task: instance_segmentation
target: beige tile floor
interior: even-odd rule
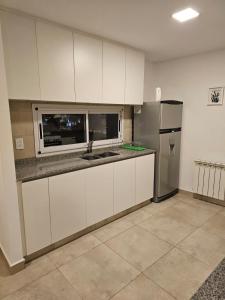
[[[168,200],[159,204],[153,203],[130,214],[68,244],[28,264],[24,270],[14,275],[10,276],[0,256],[0,300],[75,300],[88,299],[99,300],[103,299],[124,300],[170,300],[174,299],[183,300],[189,299],[217,265],[225,256],[225,208],[194,199],[190,196],[181,193]]]

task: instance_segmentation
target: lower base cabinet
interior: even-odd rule
[[[112,163],[94,167],[87,170],[85,175],[86,179],[86,210],[87,226],[92,225],[113,215],[113,183],[114,169],[114,165],[115,164]]]
[[[148,155],[139,157],[136,158],[136,198],[136,204],[142,203],[143,202],[153,197],[154,187],[154,166],[155,156],[153,153],[152,155]]]
[[[31,254],[51,244],[52,242],[51,235],[50,222],[49,199],[49,192],[48,177],[43,179],[37,180],[25,183],[22,184],[23,209],[24,215],[24,224],[26,243],[26,249],[27,255]]]
[[[126,160],[120,161],[114,164],[114,214],[118,213],[131,207],[135,205],[135,159],[130,159]]]
[[[154,154],[139,157],[89,168],[81,170],[24,183],[22,183],[22,188],[25,234],[27,255],[31,254],[49,245],[59,241],[87,227],[97,223],[129,208],[153,197],[154,173]]]
[[[86,215],[85,192],[85,174],[84,170],[80,170],[82,171],[78,171],[55,176],[49,178],[50,211],[51,219],[52,243],[56,242],[77,232],[85,228],[86,226]]]

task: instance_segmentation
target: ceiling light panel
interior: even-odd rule
[[[176,20],[180,22],[185,22],[194,18],[198,17],[199,15],[199,13],[195,10],[191,8],[187,8],[185,9],[180,11],[173,14],[172,17]]]

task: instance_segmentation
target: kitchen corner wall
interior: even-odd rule
[[[154,101],[155,97],[155,84],[154,69],[154,65],[150,60],[146,59],[145,60],[145,66],[144,83],[144,102],[147,102]]]
[[[0,146],[0,247],[9,265],[12,266],[18,263],[22,263],[23,261],[22,243],[21,236],[20,220],[18,203],[16,178],[15,171],[15,167],[13,159],[13,153],[10,118],[9,109],[6,78],[4,62],[4,57],[2,44],[1,27],[0,23],[0,96],[0,135],[1,139]]]
[[[32,101],[10,100],[10,111],[12,127],[12,132],[14,147],[14,151],[15,159],[21,159],[35,157],[34,134],[33,124],[32,105]],[[124,106],[124,122],[123,126],[124,134],[124,142],[131,142],[132,138],[132,106]],[[25,146],[24,150],[16,150],[15,145],[15,138],[23,136],[24,142],[24,146]],[[74,104],[74,107],[80,108],[89,107],[83,105]],[[99,105],[96,107],[101,108],[101,106]],[[56,104],[59,105],[59,103]]]
[[[215,155],[215,160],[217,152],[225,152],[225,98],[223,106],[207,106],[209,87],[225,87],[225,50],[196,55],[184,58],[154,64],[154,85],[162,88],[162,99],[176,99],[184,101],[183,114],[181,154],[180,177],[180,188],[188,191],[192,191],[193,172],[193,164],[194,160],[202,157],[207,154]]]

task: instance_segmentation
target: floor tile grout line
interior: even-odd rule
[[[184,240],[188,238],[197,231],[201,229],[206,232],[208,231],[205,229],[204,230],[204,225],[212,218],[213,218],[218,214],[220,213],[216,213],[216,214],[210,217],[199,226],[196,226],[195,230],[186,237],[184,238],[175,245],[177,246],[184,241]],[[216,236],[223,239],[222,237],[216,234],[215,234]]]
[[[212,265],[208,264],[204,261],[195,256],[195,255],[185,251],[185,250],[182,249],[177,246],[179,245],[176,245],[175,248],[185,254],[188,255],[202,263],[207,267],[209,268],[213,268],[212,269],[211,273],[216,267],[217,266],[213,267]],[[218,264],[220,263],[219,261]]]
[[[219,210],[215,213],[220,213],[218,212],[222,210],[222,206],[215,204],[204,201],[199,199],[195,199],[196,201],[196,203],[189,203],[190,206],[198,206],[198,203],[202,203],[200,204],[204,206],[199,208],[202,208],[208,210],[210,210],[210,207],[217,207],[218,209]],[[182,200],[182,202],[187,204],[190,200],[191,199],[187,200],[180,199],[181,202]],[[195,198],[190,198],[193,199]],[[199,201],[201,202],[198,202]]]
[[[174,244],[168,241],[163,239],[155,234],[156,233],[151,232],[147,229],[141,226],[140,225],[139,223],[138,225],[135,225],[138,227],[142,229],[148,233],[153,235],[155,237],[161,241],[166,243],[173,247],[176,246]]]
[[[64,278],[69,284],[78,294],[80,296],[81,300],[84,300],[84,296],[80,293],[79,289],[73,285],[63,273],[60,269],[61,268],[57,268],[57,269]]]
[[[198,230],[202,227],[197,227],[193,226],[194,228],[194,230],[188,234],[188,235],[183,238],[178,242],[175,244],[175,247],[179,245],[181,243],[188,238]]]
[[[207,220],[209,220],[217,214],[221,213],[218,211],[216,212],[214,212],[213,215],[212,215],[205,220],[201,225],[195,225],[192,223],[187,222],[189,221],[185,221],[186,223],[195,227],[198,228],[202,226],[206,223],[209,221]],[[182,200],[181,201],[186,204],[187,204],[187,202]],[[190,206],[194,207],[193,203],[192,205],[191,203]],[[201,201],[200,199],[199,201]],[[209,210],[208,208],[207,210]]]
[[[132,224],[132,226],[128,228],[123,231],[120,232],[114,236],[109,238],[109,239],[103,242],[105,244],[111,240],[117,237],[121,234],[124,233],[132,228],[136,226],[137,225]]]
[[[124,286],[126,286],[131,282],[137,278],[141,273],[142,272],[138,270],[132,265],[117,253],[110,248],[112,247],[110,247],[104,243],[102,243],[98,245],[86,252],[81,255],[73,260],[74,261],[84,255],[98,247],[103,245],[113,252],[114,254],[118,256],[131,267],[137,271],[138,272],[137,276],[130,281]],[[59,267],[56,267],[56,269],[60,271],[60,272],[70,284],[71,285],[73,286],[76,291],[79,290],[75,287],[74,287],[72,283],[68,280],[60,269],[61,267],[66,265],[70,263],[72,263],[72,261],[71,261]],[[121,290],[125,287],[123,287],[119,290]],[[80,293],[79,294],[78,292],[79,296],[81,296]],[[83,295],[82,298],[83,300]],[[132,227],[134,227],[133,225]],[[110,297],[109,299],[111,299]]]
[[[142,272],[143,276],[154,283],[154,284],[160,288],[168,294],[174,299],[177,300],[175,296],[174,298],[174,295],[173,295],[163,287],[161,287],[158,283],[154,281],[150,278],[146,276],[146,274]]]
[[[222,213],[222,209],[220,209],[211,216],[206,220],[199,226],[196,226],[196,227],[193,232],[192,232],[183,239],[174,245],[165,240],[161,239],[162,241],[166,242],[172,246],[172,247],[168,252],[163,255],[155,262],[140,273],[125,286],[129,285],[132,281],[133,281],[142,273],[150,280],[151,280],[156,284],[152,279],[146,276],[143,272],[148,268],[152,266],[166,255],[175,248],[188,255],[193,257],[198,260],[204,264],[206,264],[191,254],[184,251],[178,247],[180,243],[186,239],[198,230],[204,228],[202,228],[209,220],[213,218],[217,215],[221,215],[224,216]],[[55,266],[55,265],[46,254],[46,256],[54,267],[53,269],[41,275],[27,283],[18,289],[17,289],[10,293],[6,294],[3,299],[8,296],[17,292],[26,287],[31,285],[35,282],[46,276],[52,272],[58,270],[72,287],[76,290],[75,288],[68,280],[61,271],[60,269],[64,264],[63,264],[59,267]],[[109,248],[122,259],[125,261],[139,272],[133,265],[128,262],[110,247],[106,244],[110,239],[104,242],[99,239],[91,232],[88,234],[90,234],[96,238],[99,242],[99,244],[97,245],[70,261],[70,263],[74,260],[84,255],[93,250],[97,247],[104,245]],[[138,225],[145,221],[141,221],[140,223],[132,223],[132,226],[121,232],[112,237],[112,239],[130,229],[136,226],[145,230],[147,230]],[[150,218],[162,212],[167,208],[171,208],[177,204],[178,203],[174,203],[169,206],[162,209],[154,213],[149,214],[149,212],[146,211]],[[187,203],[188,200],[184,200],[180,199],[183,203]],[[152,232],[148,231],[149,232],[159,239],[160,239],[158,236],[153,234]],[[214,234],[220,238],[221,238],[221,236],[217,234]],[[194,206],[191,202],[189,206]],[[121,290],[125,288],[124,286]],[[69,263],[68,261],[66,264]]]
[[[138,276],[141,272],[141,271],[137,269],[134,265],[129,262],[123,257],[108,245],[106,243],[105,246],[109,248],[112,252],[118,256],[124,261],[128,264],[131,265],[129,266],[133,268],[138,272],[139,272]]]
[[[143,273],[146,278],[150,280],[155,284],[165,291],[176,300],[181,300],[179,299],[175,296],[173,295],[169,292],[157,282],[152,278],[148,277],[145,273]]]
[[[63,264],[59,266],[54,264],[54,261],[53,263],[50,257],[47,258],[51,261],[51,263],[55,265],[56,268],[61,268],[61,267],[70,263],[75,260],[91,251],[99,246],[103,244],[103,242],[102,242],[96,238],[100,243],[97,245],[89,249],[85,252],[75,257],[74,257],[70,260],[65,263],[63,263]],[[46,254],[47,255],[50,253]]]
[[[151,265],[141,272],[147,277],[147,278],[151,280],[156,284],[158,284],[163,290],[164,288],[166,292],[167,290],[160,285],[160,284],[153,280],[154,279],[150,277],[144,272],[149,268],[151,268],[162,259],[172,251],[175,249],[179,250],[180,251],[184,254],[190,256],[195,259],[199,262],[203,264],[208,268],[209,266],[205,263],[201,261],[197,258],[192,255],[189,254],[183,251],[175,246],[171,249],[156,261]],[[197,289],[196,292],[198,289],[202,284],[208,277],[211,273],[208,275],[207,274],[207,278],[202,281],[200,285]],[[174,299],[180,300],[178,299],[174,296],[172,296],[176,298]],[[214,269],[211,271],[209,272],[212,272]]]
[[[137,271],[141,273],[145,271],[147,269],[153,265],[158,261],[172,250],[176,247],[172,245],[171,246],[173,247],[171,248],[165,253],[161,256],[153,263],[151,264],[143,270],[141,271],[136,268],[136,266],[135,266],[131,263],[129,262],[117,252],[108,245],[105,245],[108,247],[117,255],[119,256],[131,266],[137,270]]]
[[[117,236],[122,233],[126,231],[135,226],[135,224],[131,223],[132,225],[128,228],[127,228],[124,230],[111,237],[105,241],[102,241],[98,238],[97,239],[99,240],[103,243],[105,243]],[[103,227],[102,227],[100,228],[105,228]],[[94,236],[96,237],[95,234]]]
[[[132,265],[128,262],[122,257],[114,251],[109,246],[104,244],[104,243],[101,244],[95,247],[96,248],[103,245],[113,252],[113,254],[118,256],[119,257],[125,262],[132,268],[136,270],[138,273],[135,277],[126,284],[124,282],[125,286],[121,288],[118,292],[124,288],[126,286],[137,278],[141,273],[142,272],[138,270]],[[57,268],[62,274],[66,279],[66,280],[70,282],[65,276],[60,269],[62,267],[58,267],[60,268]],[[94,248],[89,251],[84,254],[86,254],[92,250],[94,249]],[[70,284],[73,286],[71,282]],[[111,296],[114,297],[114,296],[115,295]],[[111,299],[111,298],[112,297],[108,298]],[[80,257],[83,255],[79,256]],[[80,293],[79,294],[80,296]]]
[[[172,242],[162,238],[157,235],[157,234],[150,230],[141,226],[140,227],[141,222],[140,224],[136,225],[145,230],[146,230],[153,235],[162,241],[166,242],[172,246],[176,246],[179,242],[175,243],[172,243]],[[189,225],[190,225],[192,224],[186,223],[184,224]],[[196,226],[191,225],[194,227]],[[196,229],[195,227],[194,231]]]
[[[54,269],[51,270],[42,275],[39,276],[33,280],[32,280],[24,285],[17,289],[12,292],[8,293],[2,298],[0,298],[0,300],[3,300],[9,296],[14,294],[27,287],[28,287],[37,281],[53,272],[57,270],[57,269],[54,265]]]
[[[109,300],[116,296],[118,294],[129,285],[134,281],[136,280],[138,276],[140,276],[141,273],[137,274],[137,276],[131,280],[120,289],[114,294],[109,298]]]

